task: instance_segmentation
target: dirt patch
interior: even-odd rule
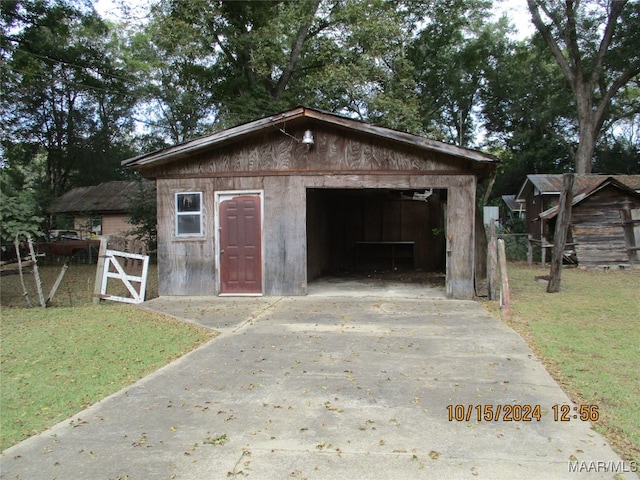
[[[374,270],[369,272],[355,271],[342,271],[332,272],[330,276],[326,280],[336,279],[335,281],[353,280],[364,282],[370,282],[377,285],[383,285],[387,283],[405,283],[422,285],[430,287],[445,287],[446,275],[444,272],[427,272],[420,270],[397,270],[393,271],[389,270]]]

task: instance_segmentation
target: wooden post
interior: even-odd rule
[[[29,235],[27,235],[27,239],[33,263],[33,270],[37,291],[41,307],[46,307],[46,303],[43,291],[37,263],[37,259],[33,245],[32,237]]]
[[[453,267],[452,265],[453,259],[452,255],[453,249],[453,234],[448,234],[446,238],[446,266],[447,278],[445,288],[447,298],[453,298],[453,287],[452,283],[449,278],[450,274],[452,276]]]
[[[559,292],[561,287],[561,274],[564,252],[569,225],[571,217],[571,211],[573,196],[573,188],[575,175],[570,173],[565,173],[563,176],[563,189],[560,196],[560,200],[556,222],[554,241],[550,271],[550,277],[546,292],[551,293]]]
[[[510,294],[508,278],[506,256],[504,240],[499,238],[497,242],[498,246],[498,254],[501,283],[501,305],[504,317],[509,320],[511,316],[510,298]]]
[[[640,224],[639,220],[634,221],[631,210],[627,209],[622,209],[620,213],[622,221],[622,225],[624,232],[628,258],[631,267],[633,268],[634,264],[638,259],[638,248],[640,245],[640,238],[635,238],[634,223]]]
[[[95,280],[94,285],[93,300],[93,304],[99,304],[100,302],[101,285],[103,276],[103,269],[104,271],[106,253],[108,241],[108,237],[102,237],[100,241],[100,246],[98,256],[97,268]]]
[[[31,304],[25,282],[24,281],[22,261],[21,254],[19,246],[20,240],[18,234],[14,242],[18,263],[18,268],[19,276],[23,291],[23,297],[26,299],[27,307],[31,308]]]
[[[49,306],[48,305],[51,301],[55,295],[61,283],[68,268],[68,264],[66,263],[65,263],[62,268],[62,269],[57,278],[52,288],[46,301],[46,305]]]
[[[489,300],[496,300],[497,296],[497,253],[496,230],[495,221],[491,219],[489,227],[490,235],[487,253],[487,268],[488,294]]]
[[[533,256],[533,245],[532,238],[533,238],[531,234],[530,235],[529,233],[528,238],[527,261],[530,268],[532,266]]]

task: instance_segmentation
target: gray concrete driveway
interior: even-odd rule
[[[615,475],[606,469],[631,470],[589,424],[572,418],[569,422],[554,421],[552,406],[571,403],[519,336],[475,302],[445,300],[441,292],[387,285],[379,290],[338,283],[311,290],[307,297],[218,298],[158,298],[143,306],[222,331],[220,336],[195,351],[42,434],[3,452],[0,477],[4,479],[300,479],[431,479],[450,478],[523,479],[638,478],[631,472]],[[517,418],[527,406],[540,406],[541,421],[506,421],[502,412],[496,421],[477,420],[477,410],[508,406]]]

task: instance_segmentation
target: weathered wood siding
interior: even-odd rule
[[[533,189],[526,199],[526,209],[525,216],[527,224],[527,232],[534,238],[540,240],[543,235],[548,239],[553,235],[553,230],[550,229],[547,221],[539,219],[540,214],[550,208],[558,204],[559,199],[559,195],[548,195],[536,194]]]
[[[318,172],[351,172],[366,171],[370,172],[411,171],[454,173],[463,173],[468,167],[466,160],[455,157],[450,157],[434,152],[427,152],[411,149],[403,145],[350,135],[341,134],[326,129],[314,129],[315,144],[309,149],[294,139],[276,130],[253,138],[241,144],[234,144],[219,148],[213,151],[195,156],[187,161],[173,163],[154,169],[154,176],[162,177],[193,176],[246,175],[253,173],[268,172],[303,175]],[[287,132],[301,139],[304,129]]]
[[[640,208],[640,200],[634,196],[610,185],[595,193],[573,207],[571,225],[579,265],[584,266],[612,265],[627,264],[629,260],[624,230],[621,219],[621,210]]]
[[[302,177],[294,176],[285,176],[281,177],[264,177],[265,193],[265,203],[264,234],[263,238],[264,248],[264,287],[266,295],[305,295],[307,286],[306,271],[306,211],[304,182]]]
[[[315,228],[307,225],[307,189],[429,189],[448,189],[446,233],[451,236],[447,275],[447,295],[456,298],[473,298],[474,248],[474,223],[476,179],[466,160],[434,153],[411,150],[402,145],[381,142],[367,137],[359,138],[328,130],[314,129],[315,145],[310,149],[277,131],[266,133],[242,144],[230,145],[193,158],[158,167],[144,173],[157,179],[159,295],[200,295],[217,293],[214,220],[214,193],[218,191],[260,190],[264,192],[263,242],[263,265],[264,293],[268,295],[301,295],[307,292],[307,234]],[[202,192],[204,207],[204,234],[200,237],[180,238],[175,235],[175,192]],[[288,132],[301,138],[303,130]],[[326,246],[319,246],[316,255]]]

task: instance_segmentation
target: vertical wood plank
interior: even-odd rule
[[[487,235],[484,223],[482,208],[475,208],[475,255],[475,282],[476,296],[484,295],[488,287],[487,278],[487,260],[488,246]],[[492,224],[496,219],[492,219]]]
[[[497,242],[498,246],[498,253],[500,269],[501,289],[501,305],[503,314],[506,319],[510,319],[511,315],[510,294],[507,266],[505,247],[504,240],[499,238]]]
[[[448,240],[447,253],[447,267],[446,290],[448,298],[465,299],[472,299],[474,295],[474,274],[475,258],[474,254],[475,238],[475,200],[476,186],[474,177],[469,176],[450,188],[448,193],[447,224],[447,236]]]
[[[98,258],[95,281],[94,280],[93,304],[100,304],[101,285],[103,276],[103,272],[105,267],[105,260],[108,241],[109,237],[104,235],[100,240],[100,245],[98,254]]]
[[[29,235],[27,235],[27,239],[31,256],[33,263],[33,272],[40,304],[42,307],[46,307],[46,303],[43,291],[37,263],[37,259],[33,245],[32,237]]]
[[[289,176],[264,177],[265,189],[264,240],[265,244],[264,255],[264,294],[269,295],[302,295],[306,294],[307,280],[306,202],[300,200],[306,198],[305,186],[301,177]]]
[[[489,228],[490,233],[487,254],[487,271],[488,293],[489,300],[496,300],[497,296],[497,249],[496,226],[494,221],[491,221]]]

